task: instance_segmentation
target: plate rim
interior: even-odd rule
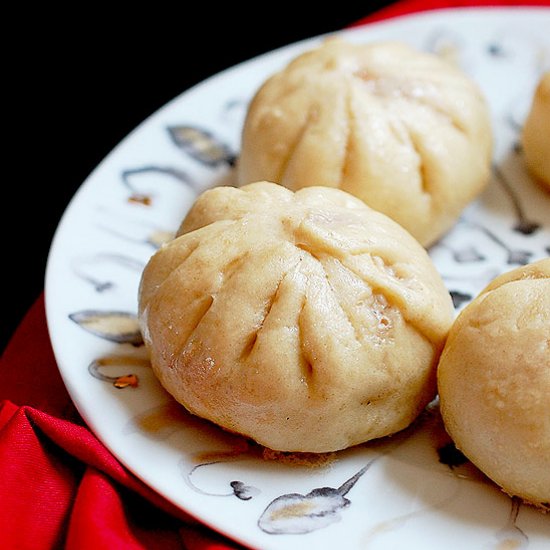
[[[478,16],[481,12],[494,15],[496,9],[500,13],[526,12],[550,14],[550,7],[532,5],[448,7],[397,15],[386,19],[374,21],[305,38],[263,53],[226,68],[185,89],[143,119],[107,153],[80,184],[65,207],[54,232],[47,258],[44,280],[44,295],[47,327],[58,370],[72,402],[88,428],[121,465],[153,491],[181,511],[217,532],[246,546],[251,544],[250,538],[242,538],[235,532],[224,530],[219,525],[205,519],[195,507],[181,504],[157,489],[141,472],[137,472],[113,448],[87,413],[83,404],[75,396],[79,393],[68,374],[70,368],[63,366],[66,362],[55,322],[54,306],[51,288],[55,273],[55,260],[60,241],[72,214],[82,197],[100,170],[137,134],[142,131],[156,118],[189,95],[195,95],[214,81],[239,71],[243,66],[258,62],[264,62],[266,58],[275,57],[286,51],[302,49],[315,42],[331,36],[359,35],[371,29],[392,26],[405,20],[428,20],[443,13]]]

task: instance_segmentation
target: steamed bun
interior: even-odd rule
[[[167,390],[190,411],[275,450],[314,452],[333,451],[396,432],[409,425],[435,394],[435,367],[454,314],[450,297],[424,249],[400,226],[342,190],[311,186],[294,193],[279,185],[263,182],[238,188],[220,187],[202,193],[184,220],[177,237],[154,255],[144,271],[140,288],[140,321],[154,372]]]
[[[524,125],[522,137],[523,147],[526,163],[529,170],[534,176],[550,190],[550,70],[544,74],[539,83],[533,98],[530,111]]]
[[[425,246],[430,245],[452,226],[465,206],[480,193],[489,179],[492,141],[489,110],[476,84],[454,66],[435,55],[419,52],[401,43],[352,44],[333,38],[297,58],[260,88],[249,107],[242,135],[242,150],[238,165],[239,184],[264,179],[276,182],[294,190],[313,184],[339,188],[356,196],[373,208],[386,214],[402,225]]]
[[[497,278],[472,302],[462,311],[451,330],[439,364],[438,373],[441,412],[447,429],[457,447],[481,470],[511,495],[516,495],[540,507],[550,508],[550,258],[514,270]]]

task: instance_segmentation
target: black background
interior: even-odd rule
[[[0,345],[2,349],[24,314],[42,292],[48,250],[58,222],[71,197],[88,175],[119,141],[144,119],[167,102],[201,80],[237,63],[292,42],[345,27],[371,12],[392,2],[377,1],[366,3],[341,2],[326,11],[315,4],[300,4],[301,13],[274,3],[256,4],[256,12],[228,4],[220,8],[205,2],[203,6],[185,3],[176,9],[155,5],[129,11],[121,16],[79,3],[78,12],[69,10],[56,12],[54,8],[20,8],[21,13],[5,18],[5,25],[11,33],[4,51],[3,87],[8,96],[4,101],[4,136],[9,145],[4,150],[2,217],[4,242],[3,265],[3,313]]]

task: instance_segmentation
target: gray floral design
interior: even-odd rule
[[[142,345],[143,341],[139,326],[139,323],[135,314],[123,311],[112,311],[85,310],[69,314],[70,319],[83,329],[94,335],[116,343],[128,343],[135,346]]]

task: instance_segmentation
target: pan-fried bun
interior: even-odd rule
[[[450,332],[438,369],[438,382],[442,415],[447,429],[459,449],[489,477],[511,495],[515,495],[537,506],[548,509],[550,498],[550,259],[545,259],[524,267],[518,268],[497,278],[472,302],[462,311]]]
[[[408,426],[435,394],[435,367],[454,314],[450,297],[424,248],[399,225],[343,191],[322,187],[307,187],[295,193],[277,184],[261,182],[239,188],[221,187],[206,191],[196,202],[183,223],[178,237],[154,254],[143,274],[140,292],[140,321],[154,371],[164,386],[186,409],[275,450],[314,452],[333,451],[396,432]]]
[[[243,184],[264,179],[279,183],[293,190],[309,185],[322,185],[338,188],[350,193],[397,221],[425,246],[432,244],[454,224],[464,207],[477,196],[489,181],[492,137],[489,109],[478,87],[466,74],[449,62],[435,55],[418,51],[400,42],[354,44],[338,39],[332,39],[298,57],[261,87],[250,105],[243,130],[241,153],[238,163],[239,182]]]

